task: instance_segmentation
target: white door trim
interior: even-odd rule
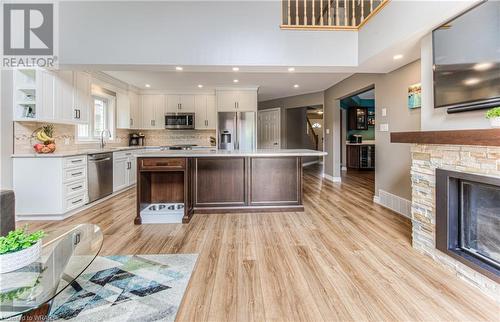
[[[278,132],[279,133],[278,138],[278,146],[280,150],[281,148],[281,134],[282,136],[281,129],[281,107],[276,107],[278,108],[274,108],[258,110],[257,119],[257,142],[261,141],[260,140],[259,134],[260,132],[260,128],[261,124],[260,119],[261,114],[268,112],[278,112],[278,116],[276,122],[277,122]]]

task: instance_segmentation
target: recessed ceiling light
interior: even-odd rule
[[[204,85],[200,84],[196,86],[199,88],[203,88],[203,86]]]
[[[295,88],[299,88],[299,86],[300,85],[296,84],[292,86]]]
[[[183,69],[183,67],[179,66],[178,66],[174,68],[178,71],[182,71]]]
[[[474,70],[479,71],[484,71],[490,69],[494,66],[494,64],[490,62],[485,62],[483,63],[479,63],[474,65],[473,68]]]
[[[238,83],[240,81],[238,79],[234,79],[233,82],[234,83]]]
[[[466,85],[470,86],[478,84],[481,80],[478,78],[468,78],[470,79],[466,79],[462,82]]]
[[[295,68],[293,67],[289,67],[288,70],[290,72],[294,72],[295,70]]]
[[[403,58],[403,55],[401,54],[396,54],[398,55],[394,55],[393,58],[394,60],[398,60]]]
[[[147,88],[150,88],[152,86],[149,84],[145,84],[146,89]]]
[[[233,67],[232,70],[236,72],[237,71],[239,71],[239,67]]]

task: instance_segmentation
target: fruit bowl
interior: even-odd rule
[[[53,137],[54,129],[53,125],[47,124],[35,130],[31,135],[31,139],[40,142],[35,144],[31,140],[31,144],[36,153],[44,154],[53,153],[56,149],[55,141]]]

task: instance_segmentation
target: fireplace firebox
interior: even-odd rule
[[[500,178],[496,178],[487,176],[440,169],[436,169],[436,248],[495,281],[500,282]]]

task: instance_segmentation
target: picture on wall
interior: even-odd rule
[[[413,109],[422,107],[421,106],[421,84],[419,83],[409,86],[408,91],[408,108]]]

